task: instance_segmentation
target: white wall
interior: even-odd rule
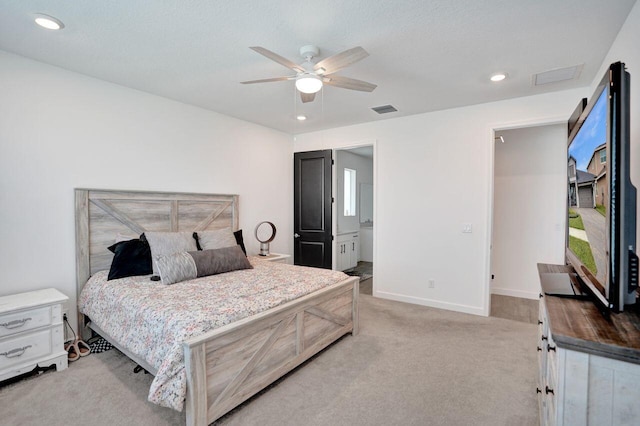
[[[489,253],[493,171],[493,128],[523,127],[535,123],[557,123],[568,118],[579,99],[585,96],[586,90],[572,90],[380,121],[300,135],[295,138],[294,151],[301,151],[352,146],[363,140],[376,140],[375,192],[376,198],[374,273],[374,295],[381,297],[476,314],[489,315]],[[463,223],[473,223],[473,234],[461,233]],[[428,288],[428,279],[435,279],[435,289]],[[529,259],[534,265],[540,259]]]
[[[492,263],[491,273],[496,276],[492,281],[492,293],[516,297],[538,299],[540,285],[536,262],[555,264],[564,264],[564,256],[566,220],[566,174],[567,136],[566,123],[500,131],[495,133],[503,136],[505,142],[495,141],[493,232],[491,257]]]
[[[591,85],[591,89],[585,96],[590,97],[610,64],[618,61],[624,62],[631,76],[631,92],[630,96],[631,102],[630,143],[631,173],[631,181],[639,191],[638,204],[638,212],[640,217],[640,49],[637,44],[640,39],[640,2],[637,2],[630,13],[602,64],[599,72]],[[638,253],[637,247],[640,242],[640,223],[637,228],[636,251]]]
[[[259,245],[253,236],[253,228],[262,220],[274,221],[280,234],[272,244],[273,252],[292,253],[292,197],[292,143],[289,135],[236,119],[67,71],[0,51],[0,295],[54,286],[71,298],[70,307],[75,305],[74,187],[90,188],[229,193],[240,193],[240,221],[249,253],[257,253]]]

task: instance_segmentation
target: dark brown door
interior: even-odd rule
[[[331,269],[332,265],[332,197],[331,193],[332,177],[332,150],[327,150],[294,153],[294,264]]]

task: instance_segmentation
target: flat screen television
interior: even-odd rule
[[[623,63],[618,62],[611,65],[587,104],[578,106],[582,111],[574,125],[570,125],[568,143],[568,223],[566,251],[567,263],[572,265],[580,281],[602,310],[620,312],[628,305],[636,303],[638,283],[638,257],[636,253],[636,223],[637,219],[636,190],[630,179],[630,77]]]

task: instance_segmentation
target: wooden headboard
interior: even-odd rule
[[[89,277],[97,271],[109,269],[113,255],[107,248],[114,243],[117,235],[136,237],[146,231],[199,231],[225,228],[238,229],[238,195],[125,191],[90,189],[75,189],[76,242],[76,275],[78,296]]]

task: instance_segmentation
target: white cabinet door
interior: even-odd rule
[[[336,259],[336,270],[342,271],[348,268],[348,254],[346,251],[346,243],[342,242],[337,242]]]
[[[351,241],[347,243],[347,250],[349,254],[349,267],[351,268],[356,267],[358,262],[359,244],[358,235],[354,234]]]
[[[336,256],[336,269],[342,271],[357,266],[359,249],[358,238],[358,232],[339,235],[337,239]]]

